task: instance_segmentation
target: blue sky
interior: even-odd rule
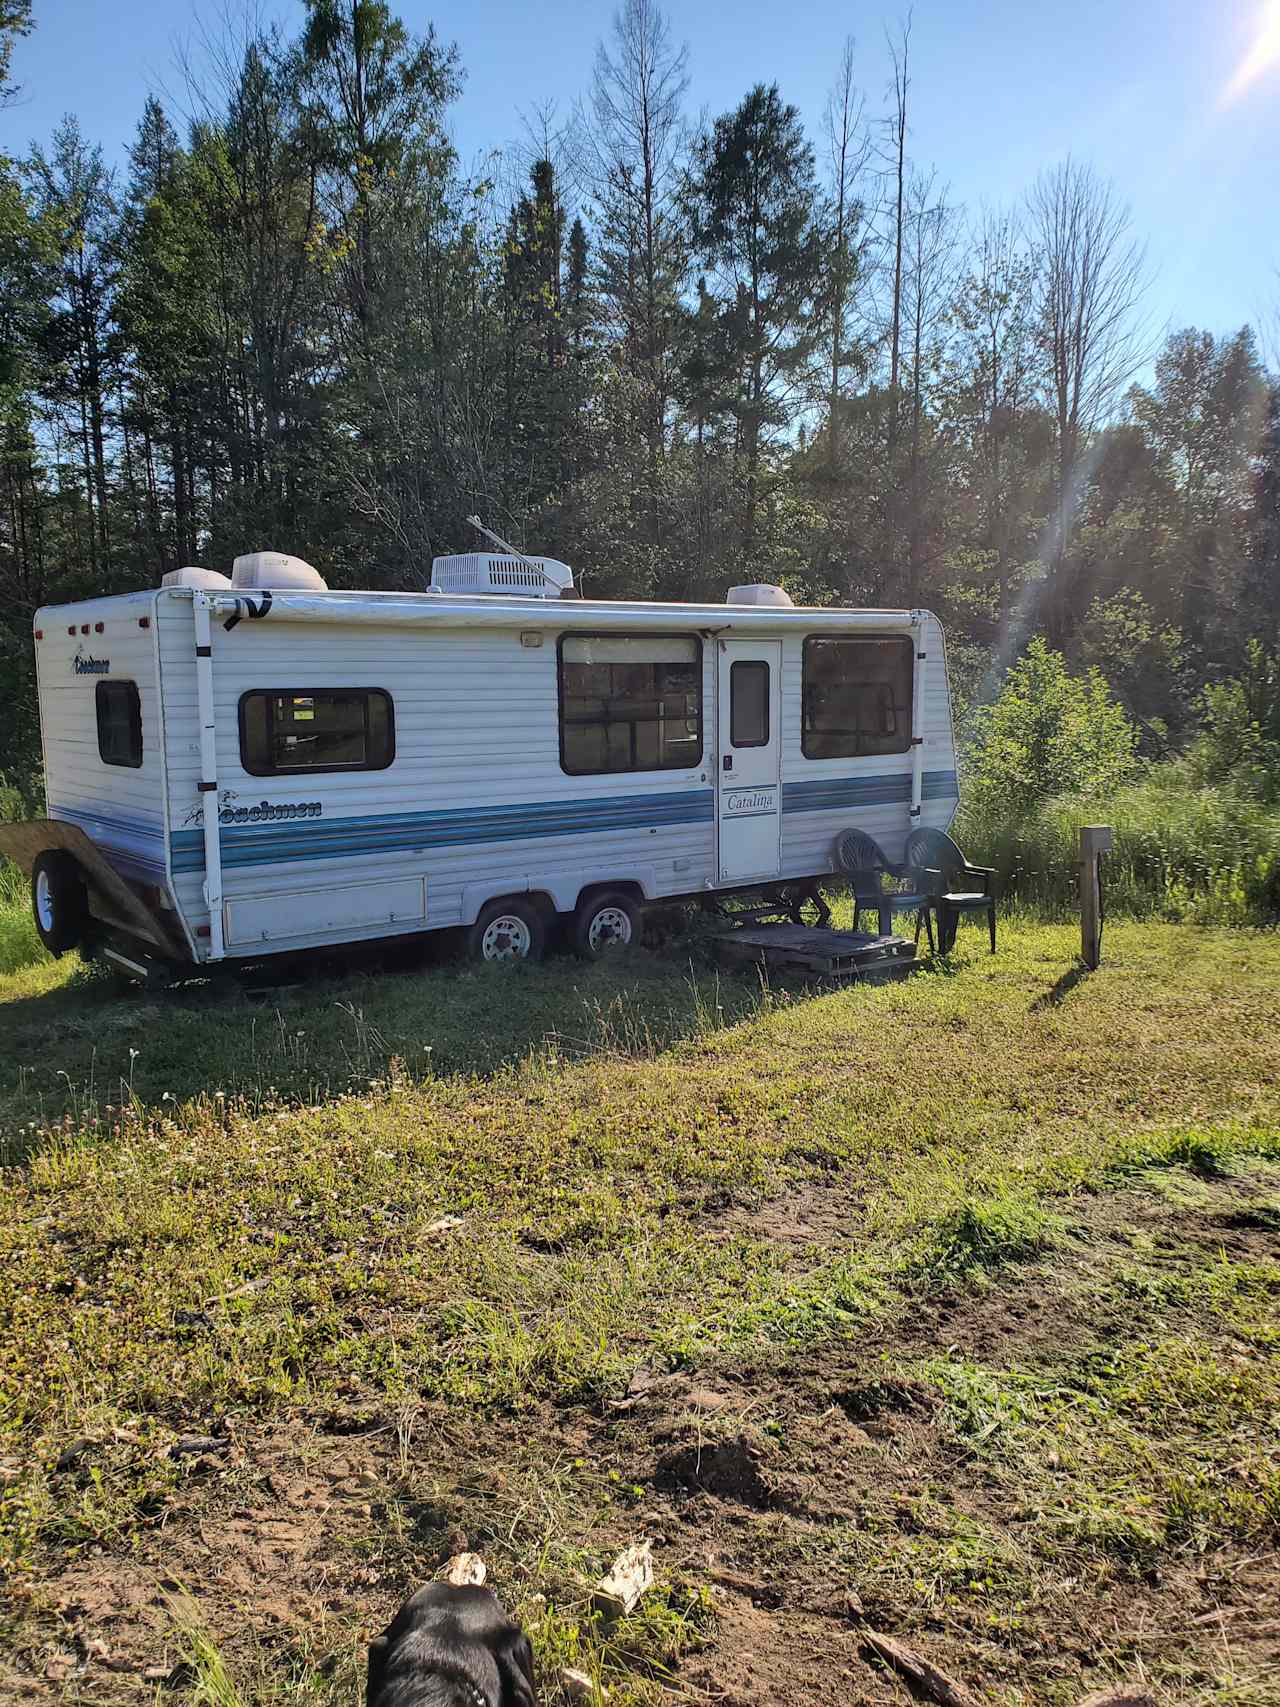
[[[1223,332],[1280,307],[1280,0],[915,0],[911,154],[923,166],[935,165],[956,201],[1006,204],[1018,198],[1038,171],[1072,151],[1115,179],[1148,246],[1154,280],[1147,307],[1155,326],[1197,324]],[[14,52],[14,75],[25,86],[21,104],[0,116],[0,150],[18,152],[71,109],[112,158],[120,158],[148,90],[181,96],[177,57],[185,43],[199,60],[198,22],[217,20],[222,0],[36,0],[37,32]],[[901,14],[823,0],[678,0],[668,8],[676,34],[690,44],[691,109],[721,112],[757,80],[776,80],[816,135],[844,35],[853,31],[869,112],[882,114],[889,70],[883,33]],[[397,9],[413,29],[432,21],[443,38],[456,41],[468,78],[453,117],[454,137],[464,160],[520,134],[520,113],[554,98],[564,113],[587,87],[596,40],[608,29],[613,4],[576,0],[407,0]],[[263,0],[263,14],[293,25],[303,14],[299,0]],[[1253,49],[1255,76],[1228,99],[1232,80]]]

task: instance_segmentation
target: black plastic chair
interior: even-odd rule
[[[926,929],[931,955],[936,951],[931,915],[934,903],[930,894],[916,890],[903,891],[884,888],[883,877],[900,875],[872,837],[858,830],[847,830],[837,838],[836,851],[837,863],[848,877],[854,901],[853,930],[857,931],[862,909],[873,910],[877,913],[879,935],[892,935],[894,913],[914,911],[916,915],[915,941],[918,946],[922,920]]]
[[[996,953],[996,897],[994,869],[972,865],[951,837],[939,830],[922,828],[911,832],[906,841],[905,866],[913,885],[932,895],[939,914],[939,930],[942,952],[948,952],[954,945],[959,918],[965,914],[985,912],[988,923],[991,953]]]

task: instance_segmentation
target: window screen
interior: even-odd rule
[[[560,724],[562,769],[576,775],[686,768],[699,764],[702,756],[700,640],[693,636],[565,635],[560,642]]]
[[[138,687],[133,681],[98,681],[95,692],[98,747],[102,763],[139,769],[143,761],[143,748],[140,699]]]
[[[742,660],[732,663],[730,671],[730,743],[735,748],[767,746],[770,736],[770,671],[768,663],[762,660]]]
[[[809,637],[804,646],[802,751],[810,759],[901,753],[910,750],[913,671],[913,641],[907,637],[881,638]]]
[[[394,724],[391,697],[381,689],[255,690],[244,695],[240,702],[241,761],[246,771],[254,775],[277,775],[320,771],[375,770],[389,767],[394,756]]]

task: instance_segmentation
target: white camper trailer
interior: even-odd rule
[[[436,559],[427,593],[332,592],[309,565],[273,552],[237,559],[231,578],[203,570],[177,570],[157,589],[40,610],[34,622],[48,818],[0,832],[0,847],[31,870],[37,925],[54,952],[78,946],[138,973],[465,926],[481,958],[536,956],[557,914],[586,953],[632,938],[645,903],[820,879],[834,870],[838,833],[863,828],[897,861],[910,828],[949,825],[959,796],[943,633],[928,611],[797,608],[778,587],[735,587],[722,605],[581,600],[564,564],[487,552]]]

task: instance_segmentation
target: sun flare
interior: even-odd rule
[[[1253,40],[1225,90],[1225,100],[1229,102],[1239,97],[1260,78],[1280,64],[1280,0],[1264,0],[1259,10]]]

